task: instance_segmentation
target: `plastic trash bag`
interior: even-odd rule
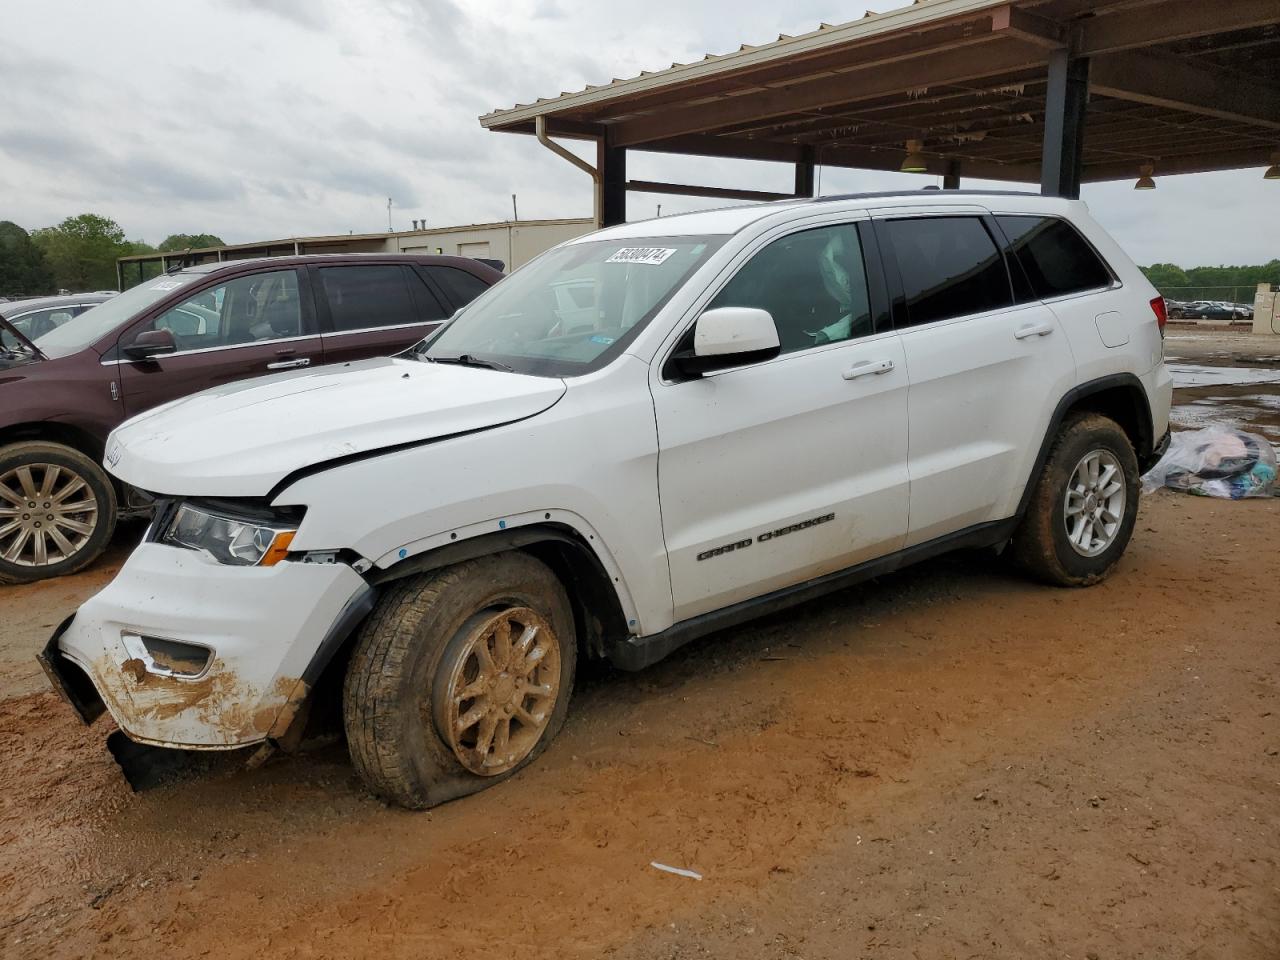
[[[1216,427],[1201,430],[1173,433],[1167,453],[1143,479],[1143,493],[1150,493],[1164,486],[1196,495],[1227,499],[1266,497],[1274,495],[1277,472],[1277,455],[1271,443],[1260,435]]]

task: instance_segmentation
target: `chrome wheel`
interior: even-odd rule
[[[440,726],[457,759],[468,771],[483,776],[493,776],[511,770],[530,754],[546,730],[560,691],[561,656],[558,638],[549,623],[530,608],[520,607],[474,617],[463,629],[466,633],[450,673]]]
[[[1065,494],[1064,515],[1068,539],[1074,551],[1083,557],[1095,557],[1106,551],[1115,540],[1121,528],[1126,506],[1126,486],[1122,468],[1117,456],[1105,449],[1095,449],[1084,456],[1074,469]]]
[[[88,543],[98,523],[99,504],[90,486],[83,477],[68,467],[47,463],[30,463],[12,469],[0,476],[0,559],[21,567],[44,567],[64,562],[82,551]]]

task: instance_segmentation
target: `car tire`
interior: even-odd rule
[[[343,686],[343,716],[350,754],[356,770],[369,789],[384,800],[411,809],[428,808],[501,782],[532,762],[558,733],[567,713],[575,673],[577,646],[572,607],[560,582],[547,566],[527,554],[513,552],[472,560],[392,584],[360,631]]]
[[[117,521],[117,501],[115,489],[109,477],[93,460],[71,447],[52,442],[35,441],[10,444],[0,448],[0,584],[27,583],[80,572],[100,556],[112,537]]]
[[[1036,578],[1053,585],[1075,587],[1093,585],[1109,575],[1124,552],[1133,533],[1138,507],[1140,477],[1136,456],[1128,436],[1116,422],[1097,413],[1072,414],[1061,427],[1032,494],[1028,508],[1014,536],[1011,551],[1016,563]]]

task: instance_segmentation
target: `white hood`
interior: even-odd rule
[[[263,496],[283,478],[301,468],[357,454],[479,430],[527,418],[554,405],[566,390],[563,380],[396,358],[382,358],[250,380],[211,389],[154,409],[122,424],[107,441],[106,466],[119,478],[145,491],[172,496]]]

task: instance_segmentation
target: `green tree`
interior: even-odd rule
[[[56,286],[76,292],[88,290],[116,288],[116,258],[130,253],[130,246],[123,231],[115,221],[95,214],[82,214],[65,219],[56,226],[37,230],[31,236],[32,241],[42,250],[52,270]]]
[[[53,274],[40,248],[34,244],[26,230],[11,221],[0,221],[0,296],[29,296],[50,293],[54,290]]]
[[[1142,268],[1148,278],[1165,297],[1182,301],[1207,300],[1224,300],[1247,303],[1252,302],[1257,285],[1264,282],[1272,284],[1273,289],[1280,289],[1280,260],[1273,260],[1266,264],[1250,266],[1207,266],[1183,268],[1170,264],[1157,264]]]
[[[157,249],[161,252],[181,251],[188,249],[198,249],[212,247],[225,246],[224,241],[215,235],[203,233],[201,234],[175,234],[168,237],[160,243]]]
[[[1141,268],[1151,283],[1158,288],[1185,286],[1188,282],[1186,273],[1182,268],[1170,263],[1161,263]]]

